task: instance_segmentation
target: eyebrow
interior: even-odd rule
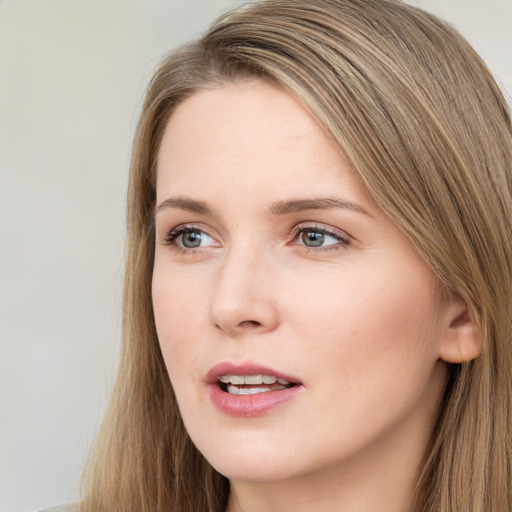
[[[371,217],[372,215],[362,207],[349,201],[340,198],[326,197],[327,198],[304,199],[298,199],[287,201],[278,201],[272,204],[270,210],[273,215],[282,215],[310,210],[331,209],[341,208],[367,215]],[[155,208],[155,215],[164,209],[175,208],[184,210],[203,215],[212,215],[214,211],[204,202],[198,201],[183,197],[172,197],[165,200]]]
[[[212,214],[212,210],[208,206],[206,203],[182,197],[172,197],[165,200],[161,203],[155,208],[155,215],[162,210],[170,208],[175,208],[184,210],[204,215],[208,215]]]
[[[301,199],[286,201],[279,201],[273,204],[271,208],[271,213],[278,215],[293,213],[310,210],[327,209],[335,209],[339,208],[348,210],[367,215],[371,217],[370,213],[360,206],[349,201],[339,198],[326,197],[326,198],[305,199]]]

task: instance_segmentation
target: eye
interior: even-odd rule
[[[215,239],[202,230],[194,227],[181,226],[174,229],[166,238],[165,242],[169,245],[173,245],[185,250],[193,250],[211,246],[217,245]]]
[[[334,231],[318,227],[301,227],[299,226],[294,234],[295,240],[295,244],[312,249],[317,249],[343,247],[348,245],[349,241],[347,237]]]

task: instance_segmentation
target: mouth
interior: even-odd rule
[[[259,374],[249,375],[240,375],[226,374],[218,377],[218,384],[221,390],[233,395],[252,395],[274,391],[279,391],[293,387],[298,384],[274,375]]]
[[[243,363],[222,362],[211,368],[206,377],[205,381],[209,389],[209,395],[213,403],[222,413],[236,417],[254,417],[263,415],[293,400],[304,391],[304,384],[296,378],[272,368],[248,361]]]

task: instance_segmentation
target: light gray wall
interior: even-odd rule
[[[119,343],[126,182],[131,141],[145,84],[165,51],[203,31],[209,22],[222,11],[238,3],[234,0],[92,1],[5,0],[0,3],[0,353],[0,511],[24,512],[75,498],[80,467],[97,428],[113,378]]]
[[[164,51],[199,34],[218,13],[239,2],[235,0],[92,1],[4,0],[0,2],[0,478],[0,512],[24,512],[76,498],[79,469],[96,430],[114,377],[119,340],[122,281],[125,194],[130,145],[144,86]],[[512,0],[418,0],[414,3],[441,14],[457,25],[482,54],[507,89],[512,93]]]

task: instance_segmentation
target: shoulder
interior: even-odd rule
[[[66,504],[55,506],[45,509],[39,512],[79,512],[78,504],[73,503],[69,503],[67,504]]]

